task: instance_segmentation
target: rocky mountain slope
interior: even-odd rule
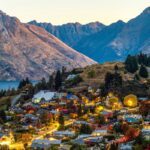
[[[14,80],[23,78],[28,77],[34,80],[42,79],[40,78],[44,77],[48,77],[49,74],[53,72],[57,69],[61,69],[63,65],[68,69],[79,67],[83,67],[95,63],[94,61],[87,57],[79,53],[68,46],[52,35],[47,32],[43,29],[39,27],[33,25],[25,24],[21,23],[17,18],[9,16],[2,12],[0,12],[0,80]]]
[[[85,37],[98,32],[104,28],[106,26],[99,22],[93,22],[83,25],[79,23],[69,23],[61,25],[55,26],[57,25],[53,25],[50,23],[39,23],[34,20],[28,23],[31,24],[36,25],[43,28],[47,31],[55,36],[64,42],[71,47],[74,47],[79,41]]]

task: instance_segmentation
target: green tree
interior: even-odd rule
[[[138,59],[138,63],[142,65],[142,64],[146,66],[150,66],[150,56],[149,56],[145,54],[141,54],[143,53],[139,54],[137,57]]]
[[[134,73],[138,70],[138,66],[137,59],[135,56],[128,55],[128,56],[125,62],[125,68],[128,72],[133,73]]]
[[[83,113],[82,112],[82,106],[80,104],[78,107],[78,112],[77,110],[78,117],[81,117]]]
[[[109,72],[105,75],[105,88],[108,89],[119,87],[123,86],[122,85],[122,77],[119,73],[115,72],[114,74]]]
[[[46,80],[45,78],[42,78],[41,83],[41,88],[42,90],[46,90],[47,89],[47,85]]]
[[[19,84],[18,89],[22,89],[24,87],[29,84],[32,84],[29,79],[28,77],[25,79],[21,80]]]
[[[105,123],[105,119],[103,115],[99,115],[98,118],[99,124],[104,124]]]
[[[115,72],[117,73],[119,69],[118,65],[115,65],[114,68]]]
[[[54,79],[52,74],[51,76],[50,74],[49,79],[47,83],[47,86],[49,90],[53,90],[54,88]]]
[[[62,83],[62,78],[60,70],[58,70],[55,77],[55,90],[57,90],[61,87]]]
[[[96,74],[94,70],[90,70],[88,73],[88,78],[94,78]]]
[[[5,111],[1,110],[0,113],[0,117],[4,123],[6,120],[6,115]]]
[[[64,118],[63,114],[60,114],[58,120],[59,124],[62,126],[64,126]]]
[[[136,80],[140,80],[140,78],[138,74],[135,74],[134,79]]]
[[[91,134],[92,132],[92,128],[87,124],[82,124],[80,128],[80,134]]]
[[[145,66],[143,65],[142,64],[139,71],[139,75],[144,78],[147,78],[148,76],[148,72]]]
[[[71,150],[86,150],[88,148],[84,147],[86,146],[75,144],[74,143],[70,149]]]

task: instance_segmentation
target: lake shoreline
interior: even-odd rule
[[[12,88],[17,89],[18,88],[20,81],[21,80],[18,80],[14,81],[16,80],[12,81],[0,80],[0,90],[5,90],[14,89]],[[40,81],[32,81],[30,82],[34,85],[38,82]]]

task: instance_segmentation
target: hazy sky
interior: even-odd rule
[[[146,7],[150,6],[150,0],[0,0],[0,10],[1,10],[12,16],[14,16],[18,17],[21,21],[26,22],[33,20],[36,20],[42,22],[50,22],[54,24],[61,24],[69,22],[75,22],[86,23],[94,21],[99,21],[105,24],[109,24],[116,21],[120,19],[126,21],[136,16],[143,11]]]

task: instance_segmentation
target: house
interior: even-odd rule
[[[93,89],[90,85],[88,88],[88,92],[91,93],[93,93],[94,90]]]
[[[94,146],[97,142],[98,143],[102,142],[103,138],[102,136],[98,136],[96,137],[89,137],[84,139],[84,142],[88,145],[93,145],[94,143]]]
[[[143,101],[147,101],[148,99],[148,97],[139,97],[138,100]]]
[[[11,137],[5,134],[1,133],[0,134],[0,145],[10,145],[12,141]]]
[[[90,134],[83,134],[81,135],[80,135],[75,139],[71,142],[81,145],[85,144],[84,143],[84,139],[90,137],[92,135]]]
[[[79,98],[77,96],[70,93],[68,93],[66,97],[67,100],[78,100]]]
[[[59,137],[74,137],[75,136],[75,132],[66,130],[67,131],[57,131],[53,133],[54,136]]]
[[[32,141],[31,148],[33,150],[44,150],[42,149],[46,150],[50,149],[51,145],[51,144],[50,140],[46,139],[36,139]]]
[[[54,115],[56,117],[60,115],[60,112],[58,110],[54,110],[54,109],[49,112]]]
[[[130,143],[123,143],[119,145],[119,150],[132,150],[132,144]]]
[[[48,138],[50,141],[51,145],[60,145],[62,141],[54,138],[52,137]]]
[[[61,93],[63,92],[60,93],[56,92],[55,95],[54,99],[61,99],[65,97],[66,97],[67,93]]]
[[[76,126],[80,126],[84,124],[89,125],[89,123],[85,121],[75,121],[74,124]]]
[[[125,114],[128,113],[128,109],[126,108],[122,108],[124,109],[121,109],[119,113],[121,114]]]
[[[123,119],[130,123],[137,123],[142,120],[142,116],[137,114],[125,114],[127,115],[123,115]]]
[[[68,80],[72,80],[78,76],[79,75],[72,74],[68,75],[69,76],[65,79],[68,81]]]
[[[108,134],[107,130],[101,129],[97,130],[96,130],[92,132],[92,136],[103,136],[108,135]]]
[[[32,99],[32,102],[35,103],[40,103],[42,100],[46,102],[49,102],[53,100],[54,97],[55,99],[56,93],[57,92],[53,92],[46,90],[41,90],[41,91],[34,95]]]
[[[145,139],[143,140],[150,141],[150,130],[147,126],[146,128],[144,128],[141,130],[143,138]]]

